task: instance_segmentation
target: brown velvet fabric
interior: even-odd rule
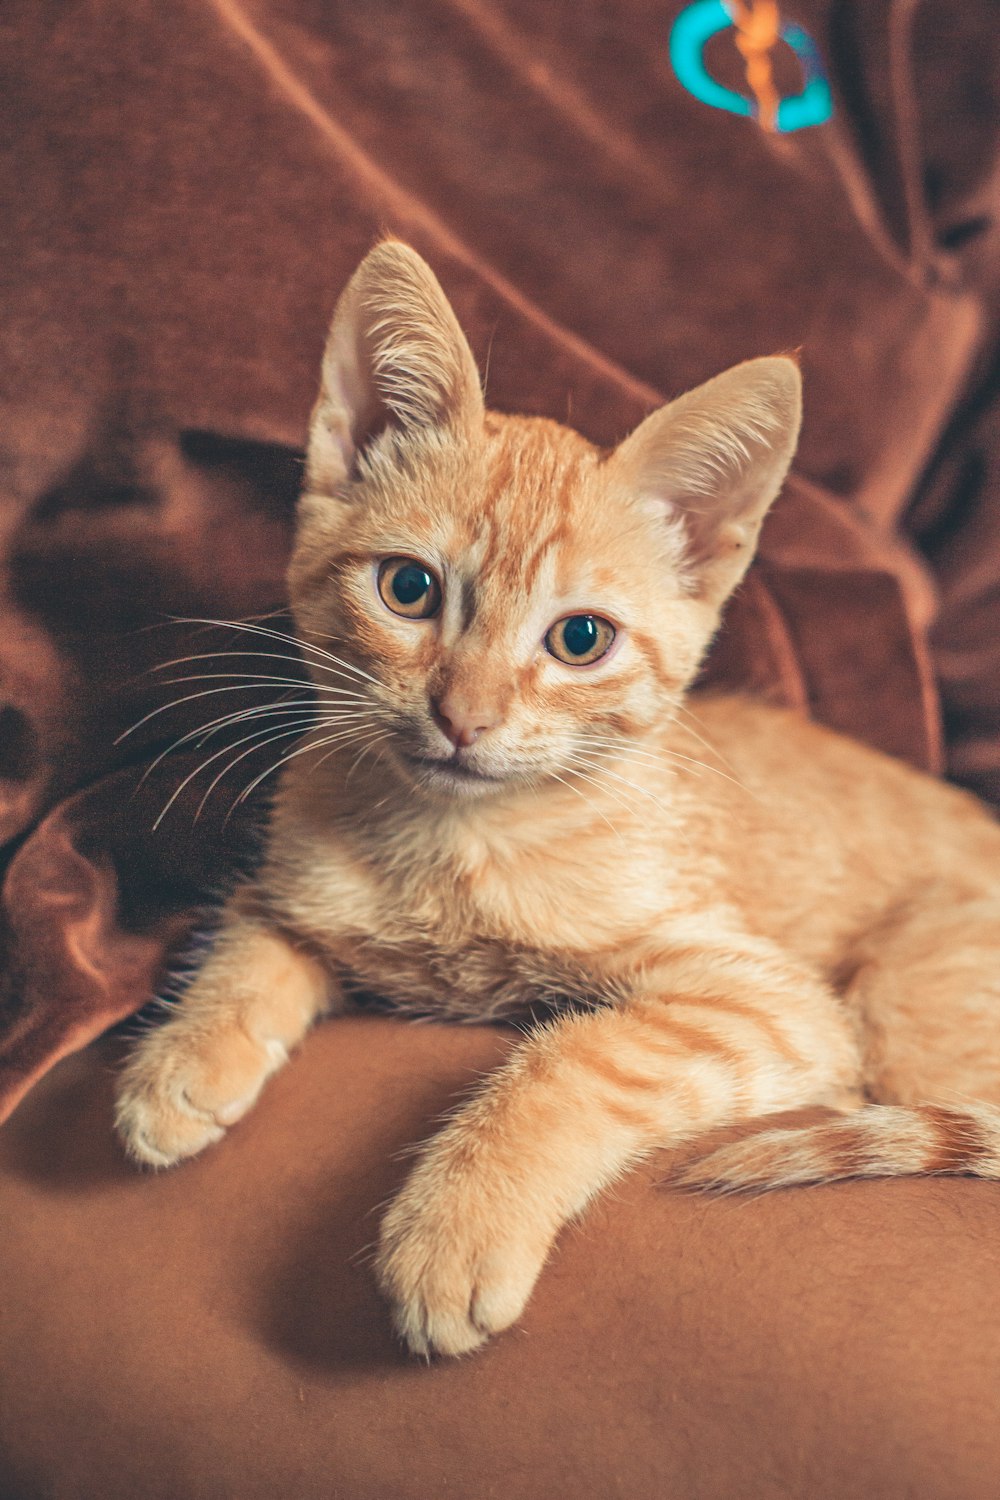
[[[708,664],[706,681],[773,696],[929,769],[943,768],[1000,805],[1000,431],[997,371],[1000,32],[990,0],[787,0],[781,11],[814,37],[834,89],[830,123],[782,137],[694,100],[670,70],[666,39],[683,0],[372,0],[345,6],[306,0],[7,0],[0,16],[0,861],[0,1120],[54,1062],[142,1005],[205,899],[251,855],[260,811],[235,799],[265,762],[250,756],[200,805],[210,774],[184,780],[218,741],[153,766],[158,753],[219,710],[199,698],[130,726],[185,692],[157,662],[240,648],[239,634],[170,617],[245,619],[280,609],[303,434],[336,291],[380,232],[405,236],[433,263],[470,334],[494,406],[567,418],[600,444],[617,441],[651,406],[746,356],[799,347],[807,390],[799,463]],[[997,1456],[977,1424],[998,1341],[986,1255],[996,1195],[973,1185],[892,1185],[711,1207],[648,1192],[640,1176],[567,1243],[531,1316],[538,1338],[512,1335],[482,1362],[429,1374],[392,1363],[365,1275],[342,1264],[369,1232],[353,1219],[382,1193],[389,1148],[421,1125],[425,1103],[494,1055],[498,1036],[361,1028],[342,1056],[325,1031],[221,1153],[166,1180],[130,1177],[116,1159],[102,1062],[66,1062],[5,1126],[0,1310],[25,1358],[2,1362],[0,1494],[442,1494],[449,1491],[473,1494],[996,1494]],[[745,88],[732,38],[718,37],[705,56],[718,79]],[[215,1244],[210,1209],[224,1212],[231,1263]],[[796,65],[778,49],[781,86],[798,88]],[[60,1277],[68,1295],[49,1316],[44,1299]],[[168,1424],[139,1440],[162,1403]],[[66,1440],[54,1458],[46,1423]]]
[[[562,1237],[519,1327],[473,1358],[426,1367],[396,1349],[365,1262],[381,1202],[407,1169],[396,1154],[504,1052],[505,1033],[358,1019],[321,1026],[254,1113],[216,1150],[172,1173],[140,1176],[122,1162],[109,1132],[111,1076],[107,1049],[68,1060],[43,1081],[0,1134],[0,1491],[7,1500],[417,1500],[735,1500],[995,1500],[1000,1481],[996,1393],[1000,1379],[1000,1286],[996,1273],[1000,1188],[967,1180],[853,1184],[726,1200],[683,1195],[662,1187],[666,1156],[634,1173]]]

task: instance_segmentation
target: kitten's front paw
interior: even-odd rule
[[[227,1127],[236,1122],[252,1105],[267,1077],[286,1060],[287,1054],[280,1042],[262,1043],[236,1027],[212,1032],[186,1031],[181,1023],[167,1023],[140,1044],[124,1068],[117,1092],[115,1118],[118,1132],[129,1154],[141,1162],[158,1167],[170,1166],[221,1139]]]
[[[425,1183],[419,1168],[389,1209],[382,1226],[375,1271],[381,1288],[392,1305],[396,1330],[413,1353],[426,1357],[436,1354],[458,1355],[470,1352],[516,1321],[528,1300],[551,1245],[552,1232],[504,1202],[493,1203],[481,1183],[450,1182],[444,1189]]]

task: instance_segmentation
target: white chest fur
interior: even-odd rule
[[[498,1018],[564,1004],[593,1004],[600,994],[594,957],[650,930],[672,899],[664,860],[612,836],[595,841],[545,838],[535,829],[517,836],[499,827],[439,829],[435,839],[386,830],[381,841],[363,839],[352,830],[339,837],[318,838],[316,830],[283,825],[272,839],[272,856],[262,873],[267,896],[288,923],[325,951],[351,991],[409,1011],[469,1020]]]

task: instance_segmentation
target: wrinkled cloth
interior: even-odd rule
[[[9,0],[1,16],[0,317],[0,837],[4,875],[0,954],[0,1119],[50,1064],[145,1003],[202,902],[250,855],[261,803],[237,798],[268,761],[252,754],[205,799],[217,737],[152,766],[161,751],[253,691],[163,705],[199,690],[170,677],[229,670],[247,635],[175,620],[278,619],[306,426],[332,303],[357,262],[384,231],[406,238],[432,263],[469,334],[493,407],[566,419],[599,444],[615,443],[652,407],[746,356],[799,349],[807,407],[796,468],[706,668],[706,683],[760,692],[928,769],[945,771],[1000,804],[1000,405],[996,393],[1000,110],[995,15],[988,1],[796,0],[780,10],[812,37],[833,91],[829,122],[783,135],[695,99],[671,70],[667,40],[681,0],[369,0],[353,7],[302,0],[180,0],[167,10],[147,0]],[[727,88],[746,91],[743,62],[724,31],[705,48],[706,66]],[[788,93],[801,83],[785,42],[775,52],[775,81]],[[218,660],[157,671],[169,659],[216,653]]]

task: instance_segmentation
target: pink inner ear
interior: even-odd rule
[[[356,307],[348,307],[346,292],[338,307],[323,360],[321,393],[313,419],[310,444],[329,444],[339,455],[345,477],[354,471],[358,449],[373,436],[379,405],[368,358],[364,349]]]

